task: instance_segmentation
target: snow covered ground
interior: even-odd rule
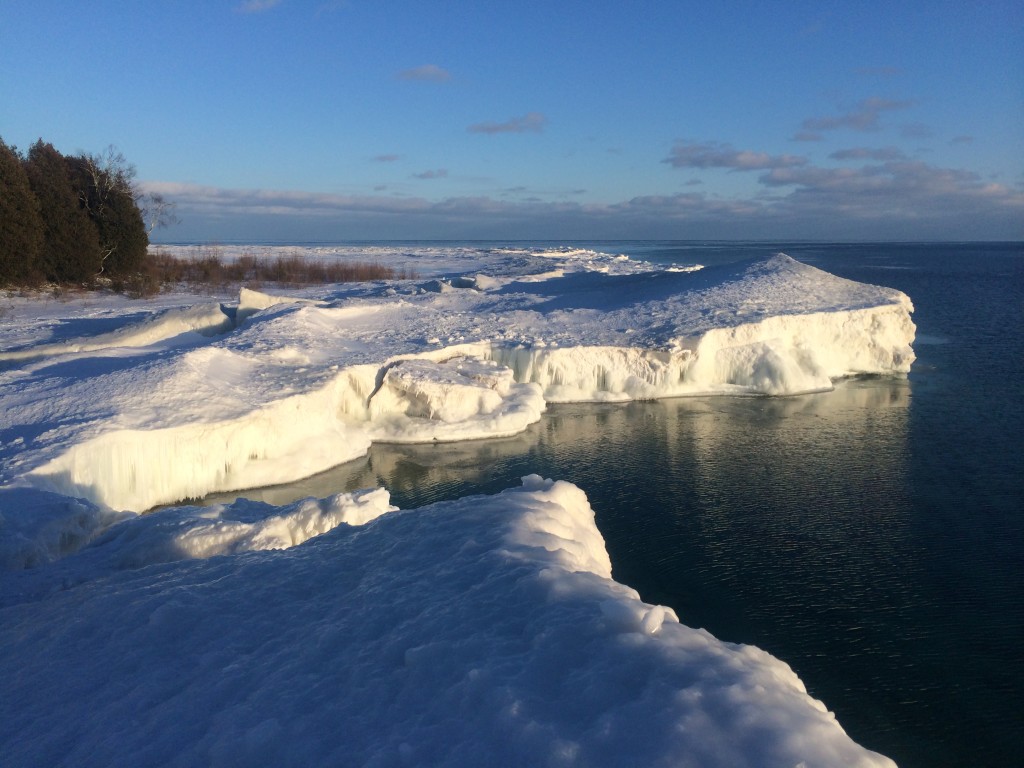
[[[151,507],[225,491],[292,481],[362,455],[373,441],[434,442],[517,434],[539,418],[547,402],[627,400],[709,393],[782,395],[822,390],[844,375],[905,373],[914,359],[910,300],[898,291],[849,282],[782,256],[706,269],[665,268],[578,249],[367,248],[306,250],[307,257],[375,260],[416,270],[418,279],[211,298],[175,294],[146,303],[92,296],[62,301],[7,297],[0,339],[0,748],[17,765],[435,765],[889,765],[888,760],[855,746],[785,664],[754,648],[723,643],[613,581],[607,555],[584,492],[568,483],[526,477],[522,488],[401,513],[380,489],[275,507],[246,501],[204,509],[179,506],[139,515]]]

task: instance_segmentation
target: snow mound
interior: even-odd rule
[[[223,310],[219,304],[207,304],[179,309],[168,309],[140,322],[106,333],[87,338],[80,338],[56,343],[36,345],[25,349],[12,351],[0,351],[0,362],[7,361],[29,360],[67,354],[97,352],[113,348],[142,347],[150,345],[188,333],[210,336],[224,333],[234,327],[234,322]]]
[[[111,525],[131,516],[131,513],[117,513],[101,509],[88,501],[26,488],[2,488],[0,492],[0,571],[35,568],[60,559],[78,550]]]
[[[472,497],[408,512],[391,512],[385,495],[343,496],[277,510],[244,502],[201,515],[194,510],[168,509],[122,522],[54,568],[7,574],[0,592],[0,750],[11,764],[64,766],[147,765],[516,765],[869,766],[892,766],[890,760],[857,746],[784,663],[755,648],[721,642],[705,631],[682,626],[671,609],[643,603],[633,590],[611,580],[609,560],[586,497],[576,486],[530,476],[521,487],[492,497]],[[181,547],[206,559],[167,557]],[[338,525],[352,513],[366,526]]]

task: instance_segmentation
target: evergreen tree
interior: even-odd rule
[[[38,202],[32,191],[22,160],[14,148],[7,145],[0,138],[0,285],[32,282],[37,274],[37,266],[43,247],[43,225]]]
[[[51,145],[40,140],[30,148],[25,166],[31,188],[38,200],[43,221],[44,243],[41,255],[40,265],[46,278],[55,282],[88,282],[100,272],[102,263],[98,232],[81,203],[72,182],[68,164],[63,156]]]
[[[148,236],[142,214],[135,202],[134,169],[114,147],[108,147],[104,155],[85,155],[67,158],[71,178],[81,205],[97,228],[102,262],[100,271],[107,276],[122,276],[136,272],[141,268],[148,250]]]
[[[104,256],[104,274],[123,276],[136,273],[142,268],[148,252],[149,241],[142,215],[132,196],[124,193],[117,193],[109,200],[103,217],[97,220]]]

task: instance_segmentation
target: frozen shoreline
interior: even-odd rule
[[[843,280],[779,255],[768,259],[687,273],[572,254],[472,264],[497,268],[441,279],[341,286],[289,297],[244,290],[233,307],[212,303],[172,309],[93,337],[24,345],[0,354],[0,364],[12,365],[0,387],[0,402],[10,414],[1,480],[88,499],[108,508],[139,510],[211,493],[292,481],[362,455],[373,441],[430,442],[513,435],[540,418],[546,402],[619,401],[714,393],[787,395],[830,389],[834,379],[857,374],[902,374],[913,361],[910,299],[898,292]]]
[[[429,442],[515,434],[539,418],[547,402],[630,400],[705,393],[790,394],[827,389],[836,378],[859,374],[904,374],[913,360],[910,299],[897,291],[842,280],[783,256],[701,271],[668,270],[591,252],[444,251],[415,257],[420,280],[313,288],[288,296],[243,291],[235,306],[161,297],[162,312],[140,314],[138,305],[72,306],[55,322],[32,322],[27,304],[14,306],[15,322],[0,341],[0,459],[0,566],[7,570],[0,598],[3,661],[25,671],[4,670],[4,700],[25,703],[1,712],[0,743],[13,755],[60,764],[101,764],[111,742],[146,762],[278,764],[482,764],[496,747],[506,763],[615,765],[624,761],[705,765],[892,765],[855,745],[785,664],[754,648],[723,643],[613,581],[606,551],[584,493],[570,484],[525,477],[523,488],[400,513],[381,490],[273,506],[242,501],[206,509],[175,507],[141,517],[137,511],[207,493],[295,480],[363,454],[372,441]],[[66,681],[75,689],[62,716],[44,710]],[[202,716],[190,701],[213,702]]]

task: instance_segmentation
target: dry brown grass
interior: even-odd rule
[[[269,283],[277,285],[293,287],[349,282],[402,279],[413,279],[415,274],[407,270],[398,270],[373,262],[338,261],[326,262],[307,259],[296,253],[272,258],[263,258],[247,253],[232,261],[225,261],[216,247],[202,247],[189,258],[179,258],[160,250],[149,253],[143,272],[113,285],[114,289],[136,297],[152,296],[167,287],[184,285],[195,291],[216,291],[243,285],[254,287]]]

